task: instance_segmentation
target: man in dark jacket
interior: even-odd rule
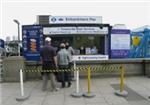
[[[58,89],[56,86],[56,80],[55,76],[53,72],[50,71],[53,70],[57,67],[57,57],[55,49],[51,46],[51,38],[47,37],[46,39],[45,37],[45,45],[42,49],[40,53],[42,65],[42,70],[49,70],[49,72],[47,72],[43,71],[42,73],[43,85],[42,89],[43,91],[46,90],[48,79],[49,75],[50,76],[51,84],[51,88],[53,92],[54,90],[57,91]]]

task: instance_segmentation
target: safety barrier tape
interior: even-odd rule
[[[25,72],[64,72],[79,71],[87,71],[88,66],[79,66],[78,68],[77,66],[75,70],[74,68],[68,69],[58,69],[46,70],[42,70],[42,67],[38,68],[40,67],[35,67],[34,69],[31,67],[26,67],[26,69],[22,71]],[[107,72],[105,71],[110,72],[114,72],[120,70],[122,66],[107,65],[93,66],[92,64],[90,67],[91,72]]]

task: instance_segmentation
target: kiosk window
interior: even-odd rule
[[[104,54],[104,36],[76,36],[75,39],[75,48],[79,49],[80,50],[80,54]]]

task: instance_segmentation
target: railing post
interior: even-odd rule
[[[120,69],[120,90],[118,90],[114,93],[119,96],[126,97],[128,94],[128,92],[124,90],[124,79],[125,69],[123,65],[121,65],[119,71]]]
[[[95,96],[91,91],[91,68],[89,64],[88,66],[88,72],[87,70],[88,74],[88,77],[87,75],[88,78],[87,77],[88,82],[88,91],[82,95],[85,97],[90,98],[91,98]]]
[[[23,80],[23,76],[22,69],[20,69],[20,82],[21,92],[21,96],[24,96],[24,91]]]
[[[17,97],[16,100],[19,101],[23,101],[29,98],[29,96],[27,96],[24,94],[24,90],[23,79],[23,73],[22,69],[19,70],[20,74],[20,84],[21,92],[21,96]]]
[[[120,84],[120,92],[123,92],[124,88],[124,69],[122,65],[121,69],[121,73]]]
[[[76,97],[82,97],[83,94],[79,91],[79,71],[80,70],[76,69],[76,62],[74,60],[74,69],[76,73],[76,91],[71,94],[71,96]]]
[[[76,71],[74,71],[73,72],[73,76],[72,80],[74,80],[75,82],[76,78]],[[75,70],[76,66],[76,62],[74,60],[73,62],[73,66],[74,70]]]

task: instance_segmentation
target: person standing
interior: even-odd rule
[[[96,46],[93,46],[91,49],[91,54],[97,54],[98,53],[97,50]]]
[[[55,50],[54,47],[51,46],[51,39],[50,37],[46,37],[45,40],[45,44],[40,53],[42,65],[42,70],[50,70],[50,71],[55,69],[57,66],[57,55]],[[56,84],[56,80],[55,76],[53,72],[49,72],[49,71],[47,72],[43,71],[42,73],[41,71],[43,82],[42,90],[45,91],[47,87],[48,78],[50,77],[51,85],[51,91],[56,91],[60,88],[57,88]]]
[[[73,64],[73,59],[72,61],[73,58],[72,57],[74,54],[74,49],[70,46],[68,42],[65,43],[66,47],[67,51],[68,51],[70,59],[69,62],[69,69],[71,69]],[[69,72],[68,75],[69,75],[69,79],[72,80],[73,80],[73,75],[72,77],[71,72]]]
[[[65,47],[66,47],[64,43],[61,43],[60,46],[60,51],[59,51],[57,56],[58,60],[59,69],[62,70],[60,69],[64,70],[62,69],[68,69],[68,67],[70,59],[69,54]],[[65,72],[61,72],[61,77],[62,81],[61,79],[62,84],[62,88],[66,87],[65,86],[65,82],[67,81],[68,82],[68,86],[69,88],[71,84],[70,79],[68,73],[70,72],[66,71]]]
[[[66,42],[66,48],[71,56],[74,55],[74,49],[70,46],[68,42]]]

